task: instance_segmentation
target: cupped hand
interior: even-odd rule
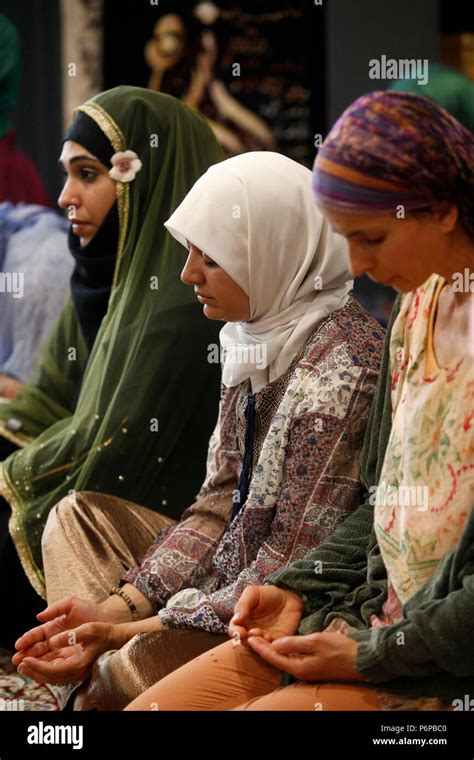
[[[95,662],[102,653],[115,646],[114,624],[93,622],[81,625],[73,630],[67,630],[50,637],[47,643],[48,651],[43,647],[43,652],[41,657],[24,656],[18,667],[20,673],[41,683],[65,684],[84,680],[90,676]]]
[[[353,639],[341,633],[330,633],[322,632],[299,636],[286,636],[272,642],[266,640],[260,636],[250,636],[247,641],[248,645],[265,660],[280,670],[290,673],[299,680],[308,681],[362,681],[366,679],[356,668],[356,662],[358,643]]]
[[[228,630],[230,636],[239,639],[245,639],[250,635],[259,636],[269,641],[296,633],[300,623],[304,607],[304,601],[296,594],[273,585],[251,585],[244,590],[235,606]]]
[[[12,658],[12,662],[17,666],[26,656],[41,657],[46,653],[45,643],[54,635],[89,622],[106,622],[106,615],[100,605],[70,596],[49,606],[36,616],[43,623],[31,629],[21,636],[15,643],[15,647],[18,651]]]

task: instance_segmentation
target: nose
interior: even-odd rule
[[[80,205],[80,198],[74,187],[74,183],[71,179],[67,179],[59,196],[57,202],[59,207],[65,209],[72,205],[74,205],[77,209]]]
[[[371,263],[367,257],[357,252],[354,247],[349,242],[349,255],[350,265],[351,271],[354,277],[358,277],[363,275],[371,269]]]
[[[197,285],[201,284],[205,281],[205,277],[203,271],[202,272],[201,258],[195,251],[191,251],[188,256],[187,260],[181,274],[180,278],[183,283],[189,285]]]

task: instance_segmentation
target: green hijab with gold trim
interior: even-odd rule
[[[185,251],[162,226],[199,177],[224,156],[205,120],[173,97],[125,85],[102,93],[79,108],[95,121],[108,138],[116,152],[135,151],[143,165],[131,182],[116,182],[120,229],[114,279],[108,308],[89,356],[71,297],[67,302],[54,330],[42,349],[31,378],[13,403],[0,405],[0,434],[22,447],[0,465],[0,492],[12,508],[10,532],[27,575],[37,592],[45,596],[40,541],[49,510],[71,490],[104,492],[128,499],[176,518],[193,501],[204,477],[207,445],[217,417],[221,366],[207,362],[209,344],[219,344],[220,323],[206,320],[191,288],[181,283],[180,274],[185,262]]]

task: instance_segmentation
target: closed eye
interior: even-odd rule
[[[365,245],[366,244],[370,246],[373,245],[377,245],[381,243],[385,240],[385,236],[382,236],[377,238],[371,239],[366,238],[366,239],[362,241]]]

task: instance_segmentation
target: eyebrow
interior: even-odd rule
[[[73,164],[81,160],[86,160],[97,163],[101,162],[97,159],[87,155],[77,155],[68,160],[69,165]],[[64,166],[64,162],[60,159],[59,159],[58,163],[63,166]]]

